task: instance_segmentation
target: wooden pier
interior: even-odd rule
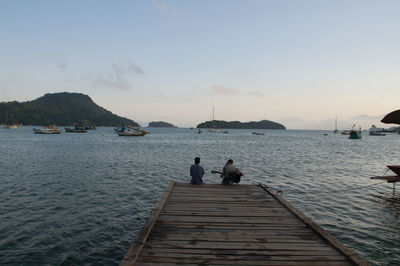
[[[284,199],[263,185],[236,185],[228,186],[208,184],[200,185],[194,185],[172,182],[168,188],[158,206],[154,209],[140,234],[123,259],[120,265],[174,265],[178,264],[187,265],[368,265],[365,261],[296,209]]]

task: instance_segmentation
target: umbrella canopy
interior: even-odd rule
[[[400,124],[400,110],[396,110],[386,115],[381,121],[382,123],[391,124]]]

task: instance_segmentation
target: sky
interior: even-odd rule
[[[165,121],[181,127],[191,127],[210,119],[215,105],[215,119],[230,121],[237,120],[245,122],[265,119],[281,123],[289,129],[333,129],[336,116],[339,129],[348,129],[353,123],[368,129],[372,124],[386,127],[395,126],[379,124],[380,119],[389,112],[399,109],[400,89],[400,1],[310,0],[182,0],[178,1],[156,0],[136,1],[68,0],[0,0],[0,102],[33,100],[47,93],[64,92],[77,92],[89,95],[94,102],[118,115],[132,119],[145,127],[149,121]]]

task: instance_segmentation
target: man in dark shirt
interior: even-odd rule
[[[202,178],[204,175],[204,169],[200,164],[200,159],[201,158],[197,157],[195,159],[195,164],[191,166],[190,171],[191,180],[191,184],[203,184]]]
[[[243,172],[239,171],[236,167],[233,166],[233,160],[229,159],[226,164],[223,168],[222,173],[220,177],[223,178],[222,183],[224,185],[229,185],[233,184],[236,177],[239,176],[239,177],[244,175]]]

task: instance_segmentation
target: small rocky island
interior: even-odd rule
[[[196,127],[199,128],[213,128],[234,129],[278,129],[283,130],[287,129],[283,125],[276,122],[271,121],[267,120],[255,121],[245,122],[235,121],[231,121],[216,120],[212,121],[208,121],[201,123]]]
[[[161,121],[155,122],[154,121],[149,123],[148,127],[154,127],[169,128],[178,128],[172,124],[165,122]]]

